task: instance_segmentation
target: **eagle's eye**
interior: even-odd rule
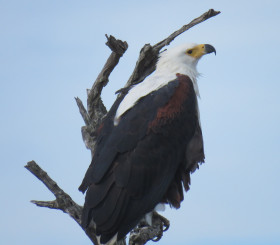
[[[188,50],[187,52],[188,54],[192,54],[192,50]]]

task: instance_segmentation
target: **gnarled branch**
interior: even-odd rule
[[[96,129],[105,115],[106,115],[107,111],[102,101],[101,96],[102,89],[108,84],[109,78],[111,73],[118,63],[120,59],[127,49],[128,45],[125,41],[117,40],[115,37],[106,35],[107,40],[106,45],[110,48],[112,52],[105,64],[103,68],[96,79],[91,89],[90,88],[87,92],[88,97],[87,102],[87,112],[79,97],[75,98],[81,114],[85,122],[86,126],[82,127],[82,136],[85,144],[87,148],[91,150],[93,155],[95,144],[95,138],[94,133]]]
[[[71,197],[60,188],[55,181],[51,179],[47,173],[43,170],[40,167],[35,161],[29,161],[25,167],[27,169],[34,175],[53,193],[56,198],[54,201],[38,201],[32,200],[31,202],[35,204],[40,207],[47,207],[47,208],[60,210],[68,214],[81,226],[81,221],[82,207],[73,201]],[[98,244],[93,227],[90,227],[85,231],[91,241],[96,245]]]
[[[102,90],[107,84],[109,80],[109,76],[118,63],[120,59],[127,49],[129,45],[125,41],[117,40],[112,36],[108,37],[106,34],[107,40],[106,44],[112,51],[112,52],[104,66],[102,70],[98,76],[91,89],[89,90],[88,95],[87,103],[88,111],[91,122],[94,126],[98,125],[100,121],[107,112],[105,107],[101,99],[101,94]]]

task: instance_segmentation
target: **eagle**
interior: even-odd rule
[[[118,97],[96,131],[96,146],[91,163],[78,190],[86,193],[82,216],[81,226],[86,229],[92,221],[101,244],[110,244],[125,237],[143,218],[147,217],[158,205],[167,204],[177,209],[184,198],[184,190],[189,191],[190,176],[205,159],[203,142],[198,105],[199,92],[197,82],[198,73],[196,67],[198,62],[202,56],[216,51],[214,47],[208,44],[185,44],[160,53],[155,71],[142,82],[131,87],[129,91]]]

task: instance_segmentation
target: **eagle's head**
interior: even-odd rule
[[[208,54],[214,52],[216,55],[216,51],[215,49],[212,45],[206,44],[199,44],[187,43],[167,50],[161,53],[161,54],[157,63],[157,70],[163,70],[161,69],[167,70],[172,73],[178,71],[179,73],[184,71],[181,70],[188,69],[192,69],[196,71],[196,66],[198,61],[203,55]]]
[[[216,55],[216,51],[214,47],[208,44],[186,44],[179,46],[175,47],[161,53],[157,63],[156,71],[146,78],[143,82],[131,87],[128,94],[124,98],[117,109],[114,121],[114,126],[118,125],[121,115],[125,113],[129,109],[135,105],[139,99],[160,88],[166,85],[177,78],[176,74],[180,73],[181,74],[189,76],[193,83],[195,94],[199,96],[198,86],[196,80],[198,73],[196,69],[197,62],[203,55],[208,54],[214,52]]]
[[[155,74],[156,77],[166,77],[166,80],[169,81],[175,79],[177,73],[183,74],[189,76],[193,83],[195,91],[199,98],[199,92],[196,80],[199,74],[197,71],[196,67],[199,60],[203,55],[208,54],[214,52],[216,55],[216,50],[212,45],[208,44],[201,44],[187,43],[182,45],[169,49],[161,53],[159,59],[157,63]]]

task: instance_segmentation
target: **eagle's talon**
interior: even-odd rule
[[[162,232],[155,238],[151,239],[151,241],[156,242],[160,240],[162,238],[163,234]]]
[[[161,223],[162,229],[163,233],[164,232],[168,230],[170,226],[170,224],[169,220],[162,216],[156,212],[153,213],[154,218],[155,218],[160,220],[162,224]]]

